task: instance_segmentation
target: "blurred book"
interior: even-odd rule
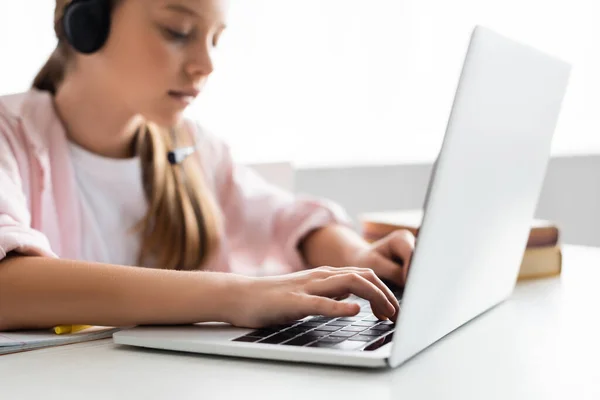
[[[78,343],[108,338],[112,337],[112,333],[118,332],[119,328],[94,326],[80,332],[70,334],[58,335],[50,330],[32,330],[24,331],[4,332],[0,333],[0,355],[25,351],[56,346]]]
[[[535,219],[532,223],[526,249],[519,272],[519,280],[532,279],[558,275],[562,272],[562,251],[560,245],[560,231],[557,225],[551,221]],[[399,229],[405,229],[411,231],[417,238],[423,215],[423,210],[410,210],[366,213],[359,216],[363,237],[370,242],[374,242]]]

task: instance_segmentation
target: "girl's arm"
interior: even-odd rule
[[[358,233],[344,225],[332,224],[325,227],[315,230],[310,233],[300,242],[299,249],[307,263],[311,266],[328,265],[336,267],[353,266],[360,253],[370,250],[370,245]]]
[[[227,273],[170,271],[69,261],[54,258],[11,256],[0,262],[0,331],[31,328],[46,328],[63,324],[83,324],[107,326],[126,326],[152,324],[189,324],[208,321],[223,322],[239,326],[253,328],[303,318],[310,315],[322,315],[334,317],[355,315],[361,310],[358,304],[344,303],[332,299],[350,294],[355,294],[370,301],[375,314],[381,318],[395,318],[399,303],[372,271],[365,269],[319,268],[286,275],[263,278],[253,278]]]
[[[225,295],[237,281],[218,273],[170,271],[72,261],[41,257],[11,256],[0,262],[0,331],[29,328],[46,328],[61,324],[87,324],[107,326],[126,326],[142,324],[175,324],[208,321],[225,321],[224,311],[230,308],[231,296]]]

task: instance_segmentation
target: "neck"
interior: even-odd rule
[[[68,138],[73,142],[91,152],[108,158],[127,158],[133,156],[132,145],[137,129],[143,121],[142,117],[130,111],[123,105],[118,103],[118,99],[112,98],[98,88],[88,85],[83,81],[77,81],[77,77],[66,77],[58,89],[55,98],[55,107],[66,128]]]

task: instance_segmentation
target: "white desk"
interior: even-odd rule
[[[519,284],[511,299],[434,346],[399,369],[375,371],[212,357],[119,347],[108,340],[17,354],[0,357],[0,399],[53,399],[104,400],[121,398],[146,400],[153,399],[220,399],[243,398],[278,399],[416,399],[600,399],[600,290],[600,249],[566,246],[564,257],[564,271],[562,277]]]

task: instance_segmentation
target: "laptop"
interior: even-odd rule
[[[353,296],[344,301],[362,301],[360,313],[354,317],[336,318],[313,316],[286,324],[256,330],[239,328],[219,323],[204,323],[187,326],[140,326],[114,333],[113,339],[116,344],[186,352],[237,357],[376,368],[396,368],[459,328],[507,299],[514,289],[549,159],[552,140],[570,74],[570,65],[558,59],[478,25],[472,33],[443,141],[428,187],[422,224],[405,287],[393,289],[401,304],[397,322],[379,321],[371,312],[367,301]]]

